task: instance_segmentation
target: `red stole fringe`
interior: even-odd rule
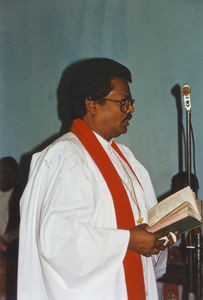
[[[136,225],[135,223],[130,203],[127,194],[120,177],[111,161],[105,151],[96,137],[90,128],[80,119],[75,119],[73,123],[71,130],[79,139],[90,155],[99,169],[108,187],[113,199],[116,216],[117,224],[118,229],[124,229],[128,230]],[[145,291],[143,275],[142,263],[140,255],[138,253],[128,250],[127,251],[123,263],[124,267],[128,298],[130,300],[145,300]],[[118,153],[128,164],[130,166],[126,159],[120,150],[114,142],[113,147]],[[138,181],[139,182],[138,178],[136,177]]]

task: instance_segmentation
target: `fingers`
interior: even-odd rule
[[[152,255],[157,254],[162,250],[163,250],[167,247],[164,245],[165,241],[166,240],[156,240],[154,244],[154,247],[151,248],[150,251],[147,252],[143,255],[147,257],[148,257]]]
[[[170,234],[172,238],[174,243],[177,241],[177,238],[175,234],[176,233],[170,232]]]
[[[149,251],[144,254],[144,256],[149,257],[152,255],[159,254],[160,251],[165,249],[165,247],[163,246],[158,247],[160,248],[153,248]]]
[[[159,239],[163,237],[168,236],[169,232],[167,231],[163,231],[159,232],[156,232],[157,239]]]
[[[174,232],[169,232],[169,234],[167,236],[169,240],[169,242],[167,246],[172,245],[177,242],[177,240],[179,237],[179,233],[178,232],[172,233]]]
[[[143,223],[143,224],[138,225],[139,227],[145,230],[148,230],[146,229],[150,228],[148,224],[147,223]]]
[[[171,234],[167,231],[153,233],[148,231],[149,226],[146,224],[140,224],[130,229],[130,237],[128,247],[129,250],[135,251],[138,253],[147,257],[151,256],[153,254],[157,254],[162,250],[163,250],[170,245],[173,244],[176,239],[178,235],[178,233],[173,233]]]
[[[169,241],[169,237],[167,236],[165,236],[161,238],[158,240],[163,241],[163,245],[166,246],[167,245]]]
[[[164,250],[166,247],[168,240],[162,239],[161,240],[157,240],[155,244],[155,247],[161,250]]]
[[[178,236],[179,238],[179,234],[178,232],[172,233],[174,232],[168,232],[167,235],[159,239],[159,241],[163,241],[163,245],[165,247],[163,247],[164,249],[175,243],[176,243]],[[163,250],[162,248],[161,250]]]
[[[159,254],[160,251],[161,251],[161,249],[155,248],[151,250],[151,255]],[[162,249],[163,250],[163,249]]]
[[[176,237],[176,241],[173,242],[176,242],[179,238],[179,232],[177,231],[173,233]]]

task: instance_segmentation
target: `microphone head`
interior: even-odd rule
[[[191,93],[191,87],[187,84],[186,84],[181,87],[181,91],[182,95],[187,96]]]

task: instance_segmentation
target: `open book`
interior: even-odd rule
[[[189,186],[184,188],[163,200],[148,211],[148,223],[151,228],[148,230],[151,232],[156,232],[161,230],[165,230],[174,232],[177,231],[182,232],[189,231],[193,229],[202,225],[202,218],[201,207],[202,201],[196,199],[195,194]]]

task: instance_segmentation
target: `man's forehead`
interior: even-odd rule
[[[112,90],[109,94],[117,92],[121,92],[123,95],[123,93],[127,95],[128,95],[132,94],[130,92],[130,88],[128,83],[127,80],[126,80],[122,78],[113,78],[111,81],[111,83],[113,88]]]

